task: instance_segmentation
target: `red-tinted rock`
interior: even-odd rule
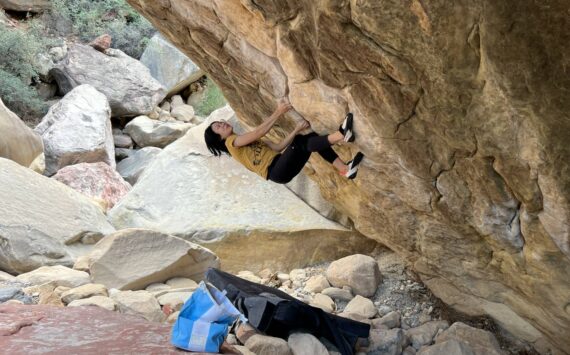
[[[112,38],[109,34],[105,34],[98,37],[88,44],[97,50],[101,52],[105,53],[106,50],[109,49],[112,41]]]
[[[102,162],[96,163],[83,163],[64,167],[57,172],[53,178],[86,195],[96,199],[105,201],[109,209],[113,207],[123,196],[129,192],[131,185],[122,178],[119,173],[108,165]]]
[[[170,345],[170,337],[171,325],[150,322],[138,317],[108,311],[98,307],[91,306],[64,308],[42,305],[0,305],[0,354],[29,354],[33,353],[68,354],[164,354],[185,353]]]

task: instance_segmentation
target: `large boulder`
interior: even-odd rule
[[[170,346],[171,325],[150,322],[137,316],[120,314],[97,307],[91,307],[87,306],[63,308],[40,305],[29,306],[19,305],[0,305],[0,336],[2,336],[2,352],[8,354],[55,353],[62,354],[121,354],[134,353],[149,354],[153,353],[168,354],[180,354],[185,353]]]
[[[71,266],[78,253],[84,252],[83,245],[76,243],[88,235],[93,238],[113,232],[114,228],[108,223],[103,213],[89,198],[57,181],[38,174],[11,161],[0,157],[0,201],[4,201],[0,206],[0,239],[4,245],[0,250],[0,269],[13,273],[23,273],[45,265],[61,264]]]
[[[146,147],[135,151],[134,153],[117,164],[117,170],[122,177],[132,185],[134,185],[147,167],[161,151],[161,149],[156,147]]]
[[[347,111],[355,113],[356,142],[339,151],[344,160],[360,149],[366,155],[356,181],[346,181],[316,155],[310,162],[324,196],[352,219],[358,232],[379,241],[406,258],[435,295],[458,310],[471,315],[488,315],[511,333],[535,345],[541,354],[557,350],[568,354],[567,336],[570,332],[570,222],[570,146],[567,141],[570,128],[568,21],[569,1],[561,0],[542,2],[531,0],[457,0],[452,5],[438,1],[255,1],[221,0],[187,1],[126,0],[155,25],[164,36],[210,74],[240,118],[252,128],[273,111],[276,99],[287,95],[296,110],[286,116],[292,120],[303,114],[317,132],[334,132]],[[278,133],[285,135],[293,123],[285,119]]]
[[[0,139],[0,157],[10,159],[28,168],[36,158],[43,153],[43,145],[41,137],[31,129],[25,125],[23,121],[14,113],[8,109],[0,98],[0,132],[2,132]]]
[[[37,133],[41,135],[45,146],[45,175],[51,176],[63,167],[83,162],[89,163],[98,162],[104,162],[115,168],[115,156],[110,116],[111,112],[108,102],[105,96],[90,85],[81,85],[69,92],[63,99],[53,106],[35,129]]]
[[[125,127],[124,132],[128,134],[137,144],[140,147],[154,146],[162,148],[183,136],[193,125],[189,123],[177,122],[163,122],[151,119],[146,116],[139,116],[128,123]]]
[[[67,56],[49,72],[56,80],[61,91],[65,94],[69,92],[78,85],[89,84],[93,86],[107,97],[112,110],[113,117],[120,116],[135,116],[150,113],[155,106],[165,97],[166,92],[163,86],[151,76],[149,70],[141,63],[116,49],[110,49],[104,54],[87,45],[76,44],[69,48]]]
[[[119,229],[133,227],[151,229],[175,235],[204,245],[215,252],[223,261],[223,267],[229,271],[249,270],[258,271],[266,267],[285,270],[346,255],[356,250],[371,251],[375,243],[345,229],[341,226],[324,218],[307,205],[284,186],[269,182],[250,172],[234,160],[226,156],[220,158],[211,156],[204,144],[203,133],[209,122],[215,119],[232,118],[231,109],[226,108],[215,113],[202,124],[193,128],[182,138],[166,147],[145,171],[129,194],[108,213],[110,221]]]
[[[195,64],[183,53],[160,34],[155,34],[148,44],[140,59],[141,63],[148,67],[152,76],[164,86],[169,95],[177,93],[205,74],[199,67]]]
[[[461,322],[456,322],[447,329],[438,335],[435,340],[436,344],[452,340],[456,340],[466,344],[472,349],[475,355],[500,355],[504,354],[498,342],[495,337],[491,332],[481,329],[475,328]]]
[[[105,163],[100,162],[98,163],[82,163],[65,167],[57,172],[52,178],[90,197],[104,202],[108,209],[112,208],[120,199],[130,191],[131,185],[123,179],[119,173]]]
[[[158,282],[163,282],[173,277],[187,277],[194,280],[202,280],[208,267],[219,267],[219,260],[217,256],[207,249],[195,244],[173,236],[151,230],[137,229],[126,229],[107,236],[98,243],[95,248],[89,255],[89,269],[93,282],[102,284],[109,288],[136,290],[144,288],[150,284]]]
[[[6,10],[28,12],[42,12],[51,8],[52,0],[0,0],[0,8]]]

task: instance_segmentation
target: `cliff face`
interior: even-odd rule
[[[358,150],[365,152],[366,160],[355,183],[342,179],[319,157],[312,158],[309,172],[320,185],[324,196],[353,219],[358,230],[369,237],[381,241],[411,261],[426,284],[444,301],[469,314],[488,314],[513,334],[535,344],[538,349],[568,352],[570,325],[570,60],[569,3],[564,0],[539,2],[528,0],[431,1],[423,0],[282,0],[128,0],[179,48],[215,79],[244,124],[254,125],[271,112],[277,99],[288,95],[296,111],[307,119],[318,133],[336,130],[346,111],[355,112],[357,143],[338,150],[345,159]],[[298,116],[294,112],[280,128],[288,130]]]

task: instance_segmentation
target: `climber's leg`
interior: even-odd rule
[[[284,184],[289,182],[297,175],[298,175],[308,160],[311,154],[311,152],[305,149],[306,141],[305,136],[297,135],[292,142],[283,153],[275,157],[269,168],[268,179],[277,183]]]

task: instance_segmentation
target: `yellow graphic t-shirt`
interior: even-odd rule
[[[232,157],[242,164],[249,170],[259,175],[265,179],[267,179],[268,171],[269,166],[277,154],[279,153],[272,150],[271,148],[261,141],[256,141],[246,146],[240,147],[234,147],[233,144],[238,135],[232,134],[226,139],[225,144]]]

